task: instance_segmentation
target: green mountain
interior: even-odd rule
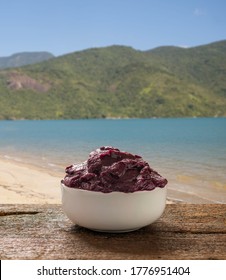
[[[33,64],[43,61],[47,60],[54,57],[51,53],[47,52],[24,52],[22,53],[17,53],[7,57],[0,57],[0,69],[10,68],[14,67],[18,67],[26,65]]]
[[[161,117],[179,117],[226,116],[226,40],[210,44],[186,49],[172,46],[161,47],[147,51],[139,51],[123,46],[113,46],[102,48],[95,48],[69,54],[39,63],[14,69],[8,69],[0,71],[0,119],[39,119],[102,118],[134,117],[138,118]]]

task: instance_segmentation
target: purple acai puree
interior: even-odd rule
[[[66,167],[66,175],[62,182],[65,186],[73,188],[95,191],[106,193],[113,192],[122,192],[126,193],[146,190],[147,191],[153,190],[157,187],[164,188],[168,181],[151,168],[148,163],[143,160],[142,157],[125,152],[113,147],[106,146],[98,149],[90,153],[88,160],[80,164],[76,164]]]

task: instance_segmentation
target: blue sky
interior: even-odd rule
[[[226,39],[226,0],[191,0],[0,0],[0,57],[23,51],[48,51],[58,56],[63,54],[94,47],[101,47],[115,44],[130,46],[136,49],[142,50],[146,50],[165,45],[169,45],[189,47],[205,44],[216,41]]]

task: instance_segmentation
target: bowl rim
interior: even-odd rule
[[[164,188],[158,187],[153,188],[155,189],[149,190],[143,190],[131,192],[123,192],[119,191],[103,192],[99,191],[89,190],[82,189],[69,187],[65,185],[65,184],[61,182],[61,184],[60,182],[62,188],[70,191],[73,192],[89,193],[103,195],[118,194],[127,195],[142,194],[147,193],[149,194],[158,189],[167,191],[167,186],[162,187]]]

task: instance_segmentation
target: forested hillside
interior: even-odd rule
[[[0,119],[48,119],[101,118],[134,118],[167,117],[226,116],[226,40],[188,49],[169,46],[161,47],[147,51],[139,51],[123,46],[113,46],[102,48],[95,48],[77,52],[58,57],[39,63],[17,68],[4,69],[0,71]]]

